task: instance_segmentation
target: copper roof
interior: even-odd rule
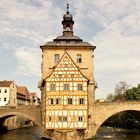
[[[3,80],[5,81],[0,81],[0,87],[8,87],[15,81],[11,81]]]

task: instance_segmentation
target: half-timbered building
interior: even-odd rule
[[[90,129],[93,113],[93,109],[94,95],[95,85],[93,69],[94,68],[93,61],[94,54],[93,54],[95,47],[89,43],[84,41],[77,36],[73,35],[73,24],[74,26],[73,16],[69,12],[69,5],[67,5],[67,9],[66,13],[63,17],[62,26],[63,24],[63,32],[62,36],[59,36],[52,41],[45,44],[41,46],[42,52],[42,63],[41,67],[42,75],[42,79],[39,84],[42,94],[42,122],[44,127],[44,131],[54,130],[65,131],[74,130],[72,131],[79,130],[86,130]]]

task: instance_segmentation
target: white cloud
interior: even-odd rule
[[[93,0],[72,0],[70,4],[70,13],[72,13],[74,17],[75,22],[74,27],[75,34],[79,34],[80,38],[88,39],[92,44],[97,46],[95,53],[95,77],[99,85],[98,93],[97,97],[104,97],[108,93],[112,92],[116,82],[120,80],[124,80],[130,84],[134,84],[139,83],[140,55],[139,56],[140,48],[140,1],[138,0]],[[4,48],[8,50],[12,55],[8,57],[14,56],[16,60],[17,64],[17,68],[15,68],[20,75],[33,76],[40,76],[41,51],[39,46],[44,44],[47,41],[53,40],[56,36],[62,34],[62,26],[61,24],[62,16],[66,11],[63,6],[64,1],[60,0],[59,3],[62,3],[59,8],[56,1],[48,0],[13,0],[10,2],[5,0],[1,0],[0,7],[0,16],[1,20],[0,25],[0,48],[2,52]],[[7,68],[7,64],[5,67]]]
[[[95,70],[96,76],[99,81],[103,87],[98,91],[102,94],[97,96],[100,96],[98,97],[105,96],[114,89],[110,85],[110,89],[105,88],[106,84],[102,85],[107,81],[111,85],[120,80],[122,80],[134,85],[139,83],[140,76],[139,75],[140,63],[140,58],[139,54],[140,50],[140,22],[139,20],[140,16],[140,12],[138,11],[137,10],[138,6],[138,1],[134,3],[129,1],[126,2],[128,3],[121,4],[121,8],[125,6],[126,6],[127,11],[123,10],[124,17],[118,18],[118,16],[108,23],[108,26],[105,26],[104,29],[97,33],[97,35],[93,38],[94,42],[96,42],[97,47],[95,55]],[[111,9],[113,9],[114,5],[113,6],[112,4]],[[102,75],[106,74],[106,78]],[[103,91],[102,89],[107,89]],[[107,7],[107,11],[109,10]],[[119,7],[118,10],[120,10]]]
[[[15,50],[15,56],[18,63],[17,72],[18,74],[23,75],[31,76],[33,75],[38,76],[42,75],[40,74],[41,72],[39,71],[41,71],[40,69],[41,65],[41,52],[39,52],[39,49],[35,48],[22,47]]]
[[[81,32],[80,33],[85,35],[86,30],[90,28],[93,32],[94,37],[93,35],[89,40],[92,44],[97,46],[95,53],[95,77],[98,83],[99,87],[97,91],[97,98],[105,97],[108,93],[113,92],[113,88],[115,87],[115,84],[121,80],[123,80],[133,85],[139,83],[140,75],[139,77],[140,61],[140,54],[139,56],[140,48],[140,9],[140,0],[120,0],[116,1],[112,0],[106,0],[104,1],[100,0],[96,1],[96,0],[87,1],[81,0],[80,5],[78,0],[74,6],[76,10],[76,16],[80,22],[76,25]],[[89,27],[85,24],[89,22],[92,23]],[[99,29],[95,28],[96,23],[99,27]],[[72,2],[75,3],[75,1]]]

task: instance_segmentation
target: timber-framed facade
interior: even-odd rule
[[[63,18],[62,24],[63,26],[63,35],[58,37],[52,41],[47,43],[41,47],[42,51],[42,63],[41,67],[42,75],[42,79],[39,85],[42,93],[42,123],[44,132],[51,131],[67,132],[71,131],[75,132],[76,131],[85,131],[92,129],[93,125],[92,121],[93,119],[94,97],[95,93],[94,93],[96,85],[94,79],[94,75],[93,71],[94,67],[93,63],[94,51],[96,47],[87,42],[85,42],[77,36],[73,36],[73,23],[74,25],[73,16],[69,12],[69,5],[67,5],[67,11]]]

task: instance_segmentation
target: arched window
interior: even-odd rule
[[[66,25],[66,31],[70,31],[70,24],[68,22]]]
[[[82,55],[81,54],[77,54],[77,63],[82,63]]]

